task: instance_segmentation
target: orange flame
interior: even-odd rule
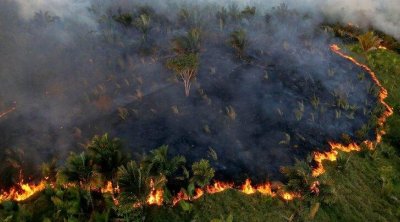
[[[102,188],[101,189],[101,193],[110,193],[112,198],[115,205],[118,205],[119,203],[118,199],[115,196],[116,193],[119,193],[120,189],[119,191],[119,186],[116,186],[114,189],[112,181],[107,181],[106,185]]]
[[[156,205],[161,206],[163,203],[163,190],[153,190],[150,194],[147,200],[147,204],[152,205]]]
[[[287,192],[283,192],[281,196],[284,200],[289,201],[293,200],[293,199],[301,197],[300,196],[300,195],[296,193]]]
[[[385,105],[385,110],[382,116],[378,120],[378,125],[381,126],[385,123],[387,118],[393,114],[393,108],[388,105],[384,100],[387,98],[388,94],[387,90],[383,87],[373,71],[369,67],[365,65],[360,63],[353,58],[341,52],[339,45],[334,44],[330,47],[333,52],[346,59],[349,60],[369,73],[374,83],[378,86],[380,90],[378,98],[381,104]],[[325,172],[325,170],[322,164],[323,160],[336,161],[338,153],[337,150],[345,152],[360,151],[361,149],[359,145],[355,143],[351,143],[348,145],[344,145],[339,143],[329,142],[330,148],[331,146],[331,151],[323,153],[317,152],[314,153],[314,159],[317,165],[313,170],[312,174],[316,177],[320,175]],[[384,130],[377,130],[376,134],[376,138],[375,142],[380,143],[385,132]],[[370,149],[374,149],[374,142],[367,140],[361,143]],[[383,46],[379,48],[383,48]]]
[[[182,191],[180,191],[173,199],[172,201],[173,205],[176,205],[179,201],[184,200],[189,200],[188,194],[187,196],[186,193]]]
[[[275,196],[275,193],[272,192],[271,185],[270,183],[267,183],[257,186],[257,191],[264,195],[271,196]]]
[[[204,191],[202,189],[198,188],[196,188],[194,197],[192,198],[195,199],[199,199],[202,195],[203,197]]]
[[[212,185],[210,185],[206,187],[206,191],[211,194],[221,192],[227,189],[233,188],[233,183],[228,183],[217,181]]]
[[[41,191],[45,189],[46,185],[46,181],[44,180],[41,181],[37,184],[33,184],[25,183],[21,180],[18,184],[19,185],[12,188],[7,192],[4,192],[4,193],[0,195],[0,202],[7,201],[5,200],[23,201],[29,198],[35,194],[36,193]]]
[[[250,179],[246,179],[245,184],[242,185],[241,190],[243,193],[248,194],[254,194],[256,191],[256,189],[252,187],[251,182],[251,180]]]

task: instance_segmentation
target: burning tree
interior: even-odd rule
[[[191,82],[195,77],[196,76],[199,63],[199,59],[197,54],[193,53],[189,53],[191,54],[183,54],[171,59],[167,61],[167,67],[175,72],[183,80],[185,89],[185,95],[188,96],[190,91]]]

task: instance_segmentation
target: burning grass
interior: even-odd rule
[[[81,143],[87,135],[109,130],[136,150],[132,159],[122,152],[122,142],[107,135],[96,136],[86,145],[81,153],[71,153],[65,164],[45,168],[50,177],[37,183],[24,183],[23,178],[13,187],[4,191],[0,197],[1,207],[0,214],[5,214],[7,220],[32,220],[36,215],[27,213],[23,208],[39,201],[55,212],[39,216],[44,220],[51,218],[55,220],[76,219],[105,220],[122,217],[126,220],[142,220],[154,210],[163,219],[162,210],[178,211],[177,220],[215,217],[214,209],[204,209],[203,204],[220,197],[230,200],[229,209],[258,213],[257,218],[276,217],[291,221],[326,216],[328,207],[344,210],[334,204],[352,201],[335,189],[343,191],[340,186],[355,178],[354,184],[365,189],[359,182],[380,177],[381,192],[397,202],[398,189],[395,185],[397,172],[386,163],[397,163],[398,159],[391,157],[395,151],[381,143],[385,135],[384,123],[395,111],[385,102],[388,92],[373,71],[340,50],[336,44],[331,46],[332,52],[324,48],[325,43],[306,30],[292,35],[300,35],[299,39],[268,37],[276,27],[262,17],[266,32],[261,31],[255,7],[247,7],[243,11],[231,8],[228,20],[225,9],[216,13],[220,25],[203,30],[190,28],[193,24],[202,27],[189,11],[182,9],[178,16],[180,20],[177,24],[189,30],[185,35],[171,36],[170,30],[176,27],[168,22],[162,24],[160,14],[144,6],[130,15],[112,16],[112,20],[123,26],[122,30],[99,27],[111,49],[126,50],[125,33],[139,38],[133,45],[134,53],[126,52],[111,66],[124,74],[107,76],[106,80],[96,81],[91,88],[84,78],[84,100],[68,113],[69,117],[83,118],[83,111],[93,114],[93,109],[101,112],[100,118],[75,128],[74,143]],[[359,39],[364,49],[363,55],[368,62],[375,51],[387,51],[385,46],[378,47],[378,39],[368,34]],[[273,11],[273,19],[285,20],[287,27],[298,27],[290,21],[300,15],[289,11],[284,4]],[[3,169],[12,179],[15,172],[7,169],[21,169],[25,164],[23,160],[7,156],[7,168]],[[45,104],[51,107],[51,100],[64,101],[67,91],[48,93],[55,90],[44,90]],[[164,78],[172,69],[184,81],[185,97],[176,85],[177,78]],[[355,160],[376,159],[386,165],[362,165],[363,169],[358,169]],[[8,126],[21,117],[3,118],[15,111],[13,107],[0,114]],[[237,29],[236,22],[256,20],[245,29]],[[277,209],[282,215],[269,212],[260,215],[265,205]],[[5,127],[11,134],[3,141],[11,141],[20,131]],[[388,135],[392,144],[398,142],[395,131],[391,130]],[[270,180],[282,179],[281,173],[285,175],[286,184]],[[118,33],[122,36],[107,38],[107,33]],[[212,212],[208,215],[197,216],[195,212]],[[366,168],[371,175],[358,175]],[[350,172],[358,172],[348,178],[342,175]],[[373,206],[387,206],[386,200]],[[399,214],[391,212],[387,217],[391,219]],[[259,203],[252,211],[246,208]],[[332,180],[333,175],[340,178],[338,182]],[[168,41],[173,48],[163,47]],[[189,94],[192,85],[197,89]],[[382,151],[372,149],[378,145]],[[306,156],[313,152],[312,160]],[[171,148],[159,145],[168,143]],[[371,172],[373,168],[380,167],[377,171]],[[302,39],[309,34],[311,39]],[[375,108],[377,102],[383,106]],[[230,180],[236,183],[220,182]],[[253,38],[259,34],[263,38]],[[33,139],[41,142],[41,137]],[[152,147],[160,147],[148,152]]]

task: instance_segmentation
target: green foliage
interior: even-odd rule
[[[285,187],[286,190],[295,192],[303,194],[309,192],[309,188],[311,185],[315,180],[312,176],[311,171],[311,167],[305,162],[303,162],[297,161],[295,165],[291,167],[283,167],[280,171],[284,174],[288,181]]]
[[[83,152],[80,154],[71,153],[67,159],[65,166],[61,168],[57,176],[57,180],[59,184],[66,183],[74,183],[81,186],[81,187],[90,189],[91,188],[100,187],[102,184],[101,175],[95,171],[94,167],[93,162],[85,152]]]
[[[175,53],[180,54],[195,54],[200,52],[201,46],[201,34],[200,29],[194,28],[187,32],[187,35],[177,37],[173,39],[172,44],[172,48]]]
[[[244,30],[240,29],[239,30],[233,31],[230,35],[229,44],[235,49],[236,53],[239,58],[243,58],[245,55],[245,50],[248,45],[248,41],[247,38],[246,33]]]
[[[171,59],[167,61],[167,67],[173,70],[178,74],[180,74],[186,71],[197,70],[198,65],[199,61],[198,60],[198,56],[195,54],[191,53],[189,54],[184,54]]]
[[[138,164],[134,161],[130,161],[124,166],[120,166],[118,170],[118,181],[121,191],[120,195],[120,199],[122,204],[128,203],[129,204],[141,203],[144,207],[147,198],[153,189],[162,189],[166,183],[166,179],[164,175],[150,175],[151,167],[147,166],[143,164]]]
[[[118,167],[124,164],[127,160],[126,155],[122,153],[122,145],[119,139],[115,138],[111,138],[107,135],[109,134],[105,134],[101,136],[95,135],[92,140],[87,146],[87,154],[88,158],[92,160],[92,163],[95,170],[104,176],[106,180],[114,180]]]
[[[57,161],[54,157],[52,160],[46,163],[44,163],[41,165],[41,169],[43,177],[47,178],[51,180],[55,179],[56,177],[58,168],[57,167]]]
[[[209,222],[233,222],[233,215],[231,214],[229,214],[225,219],[222,215],[220,219],[213,219]]]
[[[151,173],[154,175],[160,175],[158,174],[164,175],[167,177],[169,177],[175,174],[177,170],[183,167],[186,162],[186,161],[185,157],[181,156],[176,156],[171,159],[168,158],[168,146],[164,145],[152,151],[149,153],[151,154],[146,157],[144,161],[147,166],[151,168]]]
[[[178,75],[180,76],[183,81],[185,89],[185,95],[188,96],[190,91],[191,82],[195,77],[197,73],[198,63],[199,65],[199,59],[197,54],[191,53],[189,54],[182,54],[168,60],[167,63],[167,67],[172,70]]]
[[[192,172],[193,174],[190,180],[194,183],[200,187],[204,187],[209,184],[210,180],[214,177],[215,171],[210,165],[208,160],[201,159],[200,161],[193,163],[192,168]]]

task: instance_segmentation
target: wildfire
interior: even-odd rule
[[[362,145],[370,149],[373,149],[375,144],[381,142],[382,138],[386,131],[379,129],[376,134],[376,140],[374,141],[367,140],[361,143],[362,144],[351,143],[347,145],[330,141],[329,143],[331,150],[327,152],[313,152],[313,158],[317,165],[312,171],[312,175],[316,177],[324,173],[323,160],[336,161],[339,151],[345,152],[360,151]],[[384,100],[387,98],[388,94],[387,90],[383,87],[372,70],[365,65],[360,63],[353,58],[341,52],[339,46],[335,44],[330,47],[332,51],[340,56],[349,60],[369,73],[374,83],[380,88],[379,101],[384,105],[386,109],[383,114],[378,120],[378,124],[381,128],[386,121],[387,118],[393,114],[393,109]],[[27,199],[36,193],[45,189],[47,183],[45,179],[36,184],[24,183],[22,179],[16,186],[0,195],[0,202],[8,200],[22,201]],[[251,186],[251,180],[247,179],[240,189],[243,193],[251,195],[258,192],[264,195],[273,196],[279,195],[283,200],[290,201],[296,198],[301,198],[300,194],[291,192],[287,192],[280,189],[273,191],[269,182],[256,186]],[[179,192],[173,199],[173,203],[174,205],[181,200],[194,200],[200,198],[206,193],[212,194],[224,191],[224,190],[233,188],[235,184],[217,181],[213,184],[208,186],[203,190],[196,187],[194,196],[191,198],[183,191]],[[154,181],[150,180],[151,191],[146,202],[150,205],[157,205],[159,206],[163,204],[163,190],[154,188]],[[105,186],[101,190],[102,193],[111,193],[115,204],[118,205],[118,201],[114,196],[115,193],[119,193],[119,188],[113,186],[112,182],[108,181]],[[318,195],[319,191],[319,182],[317,181],[311,185],[310,190],[314,193]],[[13,107],[8,110],[0,114],[0,118],[1,118],[14,111],[17,107]],[[138,203],[133,206],[138,207],[142,204]],[[381,46],[380,49],[386,49],[385,47]],[[63,186],[69,186],[68,184]]]
[[[212,185],[210,185],[206,187],[206,191],[211,194],[221,192],[227,189],[233,188],[233,184],[232,183],[228,183],[217,181]]]
[[[101,193],[110,193],[112,198],[115,205],[118,205],[119,203],[118,199],[115,197],[115,193],[119,193],[120,189],[119,191],[119,186],[116,186],[114,189],[112,181],[107,181],[106,185],[102,188],[101,189]]]
[[[163,190],[153,190],[150,194],[147,200],[147,204],[152,205],[156,205],[161,206],[163,203]]]
[[[161,206],[163,203],[163,190],[159,189],[155,189],[154,184],[154,182],[152,178],[150,181],[150,186],[152,190],[151,191],[147,199],[147,204],[152,205],[156,205]]]
[[[299,198],[300,196],[299,194],[288,192],[284,192],[281,196],[284,200],[289,201],[290,201],[296,198]]]
[[[46,181],[44,180],[40,181],[38,184],[34,184],[24,183],[22,179],[17,185],[17,186],[11,188],[8,192],[4,192],[4,193],[0,195],[0,202],[7,201],[5,200],[23,201],[29,198],[35,194],[36,193],[41,191],[45,189],[46,185]]]
[[[385,123],[387,118],[393,114],[393,108],[388,105],[384,100],[387,98],[388,94],[387,90],[383,87],[373,71],[369,67],[365,65],[360,63],[353,58],[341,52],[339,45],[334,44],[330,47],[333,52],[346,59],[349,60],[369,73],[374,83],[379,87],[380,91],[379,96],[379,101],[386,107],[385,111],[382,116],[378,120],[378,125],[381,126]],[[314,160],[317,164],[317,167],[314,168],[312,174],[316,177],[320,175],[325,172],[322,162],[325,160],[336,161],[338,153],[338,150],[343,152],[360,151],[361,149],[359,145],[355,143],[351,143],[347,145],[344,145],[339,143],[329,142],[330,148],[331,146],[331,151],[323,153],[317,152],[314,153]],[[380,143],[385,132],[384,130],[377,130],[376,135],[376,143]],[[361,143],[370,149],[374,149],[374,142],[367,140]],[[385,47],[381,46],[380,49],[386,49]]]
[[[252,187],[250,179],[246,179],[245,183],[246,184],[242,185],[241,190],[243,193],[248,194],[254,194],[256,191],[256,189]]]

